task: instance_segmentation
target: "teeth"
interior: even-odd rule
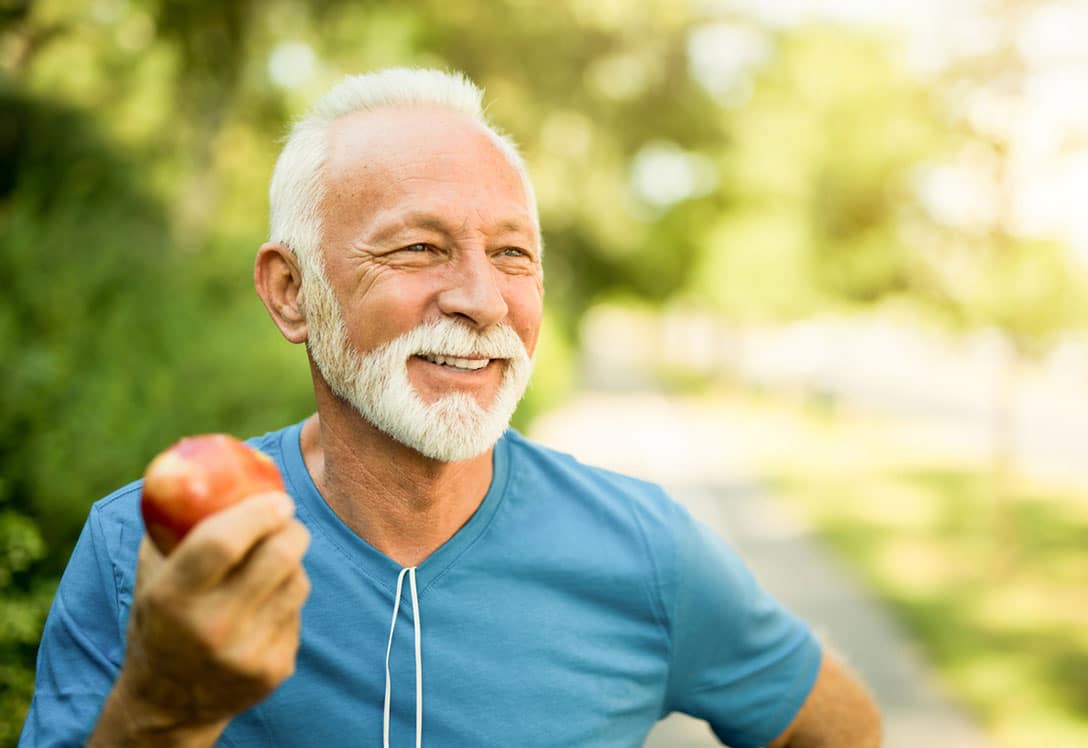
[[[490,359],[474,359],[462,358],[432,354],[421,354],[422,358],[433,363],[466,370],[478,370],[484,368],[490,361]]]

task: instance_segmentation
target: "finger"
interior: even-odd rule
[[[136,579],[135,583],[137,590],[145,589],[161,569],[164,561],[164,556],[146,534],[142,538],[138,551]]]
[[[261,670],[268,661],[277,659],[276,652],[285,653],[291,657],[298,648],[301,628],[301,609],[310,591],[310,583],[304,571],[300,568],[278,586],[267,602],[256,610],[239,614],[236,619],[245,617],[244,634],[236,637],[224,655],[227,659],[241,663],[250,663],[245,668]]]
[[[145,583],[162,568],[163,555],[158,546],[154,545],[145,532],[144,537],[140,539],[139,549],[136,553],[136,583],[139,584],[142,578]]]
[[[311,591],[311,583],[305,571],[300,570],[285,580],[265,604],[268,608],[267,613],[271,619],[281,621],[296,620]]]
[[[300,643],[301,629],[301,619],[297,609],[290,615],[276,624],[270,619],[263,619],[263,626],[250,631],[248,635],[235,641],[233,647],[224,654],[225,658],[238,664],[240,669],[253,673],[264,680],[269,688],[273,688],[293,672]]]
[[[309,545],[311,535],[299,521],[290,521],[281,529],[264,537],[227,579],[223,586],[223,594],[233,596],[237,599],[249,601],[254,606],[260,605],[290,576],[301,569],[301,561]]]
[[[249,611],[238,614],[247,616],[250,620],[249,637],[259,640],[276,637],[285,628],[298,624],[302,608],[311,591],[311,584],[304,570],[300,567],[270,593],[266,599],[255,605]]]
[[[296,614],[279,629],[279,639],[272,642],[273,649],[279,653],[274,666],[277,677],[282,680],[287,678],[294,672],[301,640],[301,618]]]
[[[267,621],[275,628],[280,628],[298,618],[302,608],[311,591],[311,583],[304,570],[300,569],[295,573],[289,576],[261,603],[258,614],[261,619]]]
[[[201,521],[194,528],[171,553],[166,562],[174,583],[188,589],[207,589],[222,580],[240,563],[263,538],[281,529],[294,514],[294,503],[286,493],[264,493],[252,496]]]

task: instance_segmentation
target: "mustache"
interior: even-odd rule
[[[528,357],[524,344],[511,327],[504,324],[479,332],[462,323],[446,318],[421,324],[395,341],[409,355],[437,355],[462,358],[518,359]]]

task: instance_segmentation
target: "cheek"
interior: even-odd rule
[[[542,294],[539,283],[534,282],[518,288],[516,293],[508,296],[507,301],[509,312],[509,322],[525,345],[531,356],[535,350],[539,335],[543,312]]]
[[[423,278],[401,278],[381,280],[371,285],[358,299],[351,302],[345,320],[350,338],[355,346],[362,352],[370,351],[411,330],[423,321],[431,291]]]

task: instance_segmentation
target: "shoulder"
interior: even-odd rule
[[[553,533],[585,548],[587,553],[598,557],[604,555],[640,574],[651,570],[656,589],[666,590],[674,586],[684,560],[683,547],[695,530],[695,523],[685,508],[672,498],[660,485],[610,470],[582,463],[571,455],[545,447],[510,431],[507,436],[511,452],[512,478],[507,500],[537,507],[527,515],[535,517],[535,528],[546,527]]]
[[[569,454],[550,449],[509,430],[505,440],[512,472],[498,524],[505,543],[516,542],[518,557],[546,564],[557,564],[574,576],[568,587],[593,580],[593,598],[619,610],[639,611],[635,619],[654,624],[667,641],[670,627],[668,612],[678,574],[686,511],[657,484],[584,463]]]
[[[658,534],[685,522],[687,513],[660,485],[607,469],[582,463],[574,456],[533,442],[512,429],[504,437],[510,448],[514,474],[519,481],[537,491],[545,490],[568,501],[607,515],[625,516]]]
[[[112,558],[128,557],[134,567],[137,548],[144,531],[139,509],[141,492],[143,483],[142,479],[130,482],[92,504],[87,523],[87,528],[96,542],[104,544],[103,550]]]

